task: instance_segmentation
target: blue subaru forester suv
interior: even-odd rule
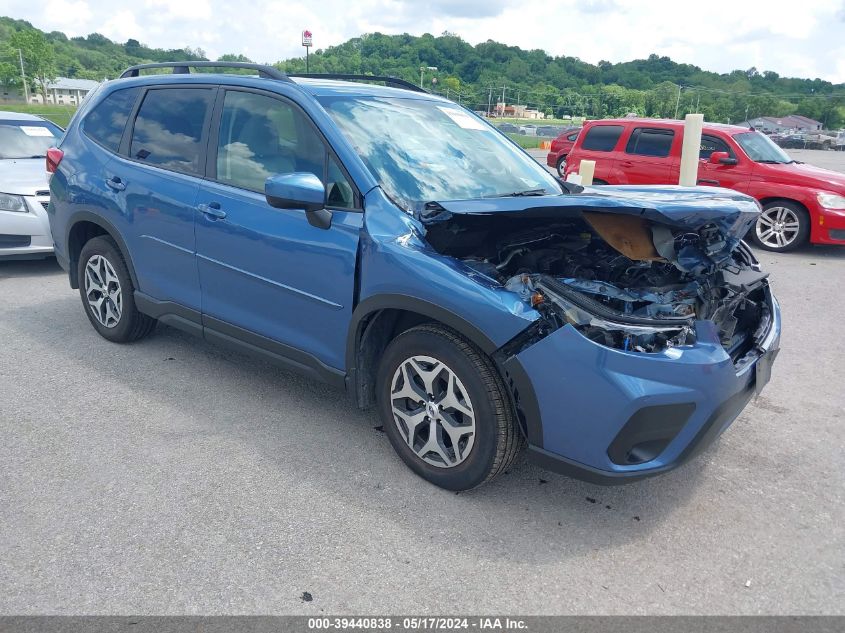
[[[52,175],[49,214],[56,253],[93,327],[110,342],[131,342],[150,334],[159,322],[259,355],[345,389],[359,407],[376,406],[393,448],[414,472],[441,487],[460,491],[482,484],[505,470],[526,442],[531,457],[548,468],[602,483],[629,481],[663,472],[685,461],[721,433],[768,380],[780,337],[780,314],[766,277],[742,238],[760,212],[755,200],[730,190],[699,187],[582,187],[558,181],[504,135],[464,108],[393,78],[288,76],[266,65],[183,62],[133,67],[89,96],[46,161]],[[240,73],[191,73],[188,66],[231,66]],[[141,74],[148,67],[170,67],[170,74]]]

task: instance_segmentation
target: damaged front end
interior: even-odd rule
[[[531,200],[504,199],[428,204],[419,217],[427,227],[426,239],[439,252],[462,260],[468,267],[491,278],[519,296],[541,315],[533,326],[509,344],[506,354],[514,354],[567,324],[600,345],[629,352],[654,353],[695,344],[698,320],[713,323],[720,343],[735,364],[740,364],[764,334],[772,317],[766,276],[741,238],[756,219],[759,209],[755,200],[724,190],[609,188],[607,194],[588,193]]]

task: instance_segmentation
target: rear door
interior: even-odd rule
[[[115,158],[106,167],[106,180],[126,219],[125,237],[129,243],[140,291],[159,301],[175,302],[199,312],[201,305],[198,271],[195,257],[196,245],[194,227],[196,197],[204,170],[208,125],[217,88],[212,86],[199,87],[192,85],[148,88],[138,105],[129,130],[121,142],[121,156]]]
[[[308,368],[320,364],[338,369],[345,367],[345,342],[352,309],[356,257],[363,216],[358,192],[310,118],[294,103],[276,94],[255,90],[224,88],[218,97],[209,145],[208,178],[197,199],[197,255],[202,290],[203,324],[214,331],[273,351]],[[272,208],[265,200],[264,184],[269,175],[299,172],[314,173],[327,185],[326,207],[332,211],[332,224],[327,230],[310,225],[304,210]]]
[[[582,131],[583,139],[579,136],[576,144],[576,148],[572,153],[570,159],[574,158],[580,165],[580,160],[592,160],[596,163],[594,179],[599,179],[610,184],[618,184],[614,176],[615,153],[624,129],[624,125],[614,124],[593,124],[586,131]]]
[[[675,138],[675,133],[672,129],[641,127],[636,127],[632,131],[625,145],[624,153],[620,155],[616,165],[616,170],[619,184],[662,184],[677,184],[677,179],[672,180],[672,171],[673,163],[677,162],[672,150],[674,143],[681,141]]]

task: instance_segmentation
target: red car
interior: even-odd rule
[[[788,251],[808,242],[845,245],[845,174],[815,167],[795,161],[765,135],[744,127],[705,123],[700,146],[698,184],[731,188],[754,197],[761,203],[763,210],[750,236],[758,246],[771,251]],[[581,159],[596,160],[594,184],[676,184],[679,179],[679,167],[683,133],[683,121],[627,118],[586,122],[567,158],[564,176],[578,171]]]
[[[560,176],[564,176],[564,171],[566,164],[566,158],[574,144],[582,127],[567,127],[551,142],[550,150],[547,156],[547,162],[548,166],[556,168]]]

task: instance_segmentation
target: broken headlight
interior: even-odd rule
[[[659,352],[671,347],[694,344],[695,340],[692,317],[675,317],[659,319],[616,313],[601,303],[568,287],[551,276],[523,274],[511,278],[506,285],[508,289],[518,293],[556,327],[571,325],[587,338],[602,345],[620,350],[649,353]]]

